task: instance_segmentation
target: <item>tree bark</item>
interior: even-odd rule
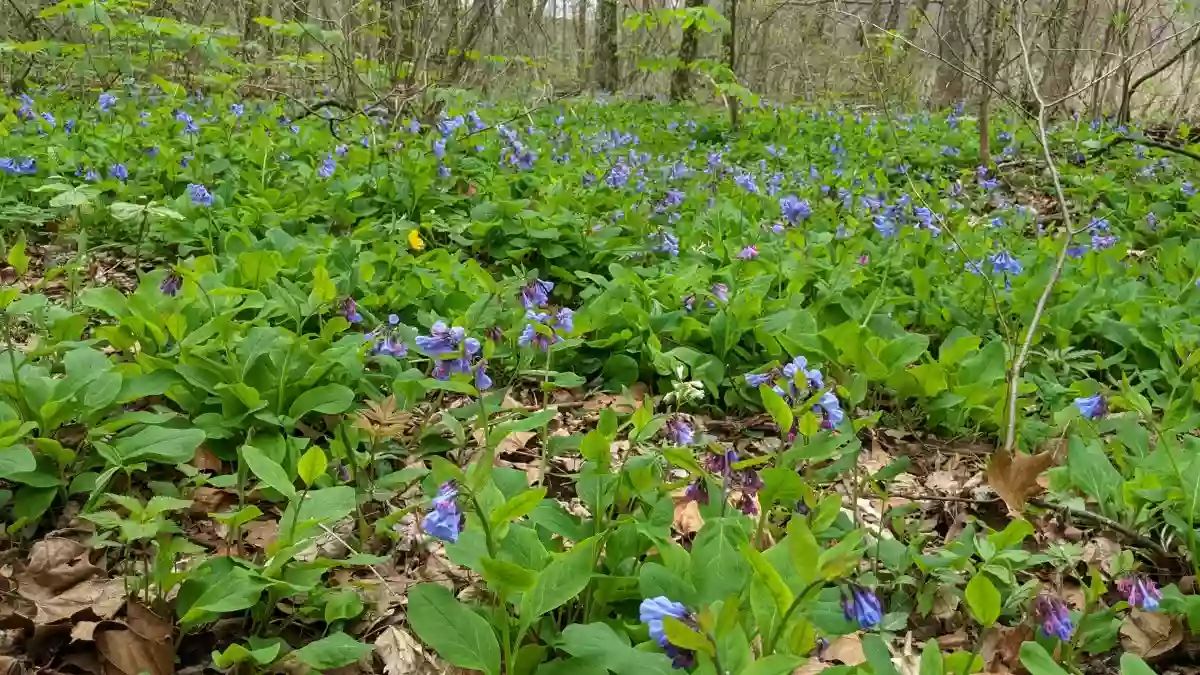
[[[727,8],[729,27],[723,38],[726,64],[731,72],[733,80],[737,82],[737,28],[738,0],[726,0],[728,4]],[[726,102],[729,112],[731,130],[737,130],[739,125],[739,101],[737,97],[726,95]]]
[[[595,50],[595,64],[597,84],[602,91],[615,92],[619,89],[619,65],[617,55],[617,41],[618,11],[617,0],[599,0],[599,19],[598,23]]]
[[[941,60],[936,72],[936,80],[933,96],[934,106],[945,107],[962,101],[964,96],[963,57],[966,48],[967,32],[967,16],[971,0],[953,0],[953,4],[945,7],[941,17],[948,19],[943,34],[944,40],[939,43],[939,55]]]
[[[679,58],[680,64],[675,70],[672,77],[670,94],[672,101],[680,101],[689,97],[691,87],[690,68],[697,55],[698,47],[698,36],[695,24],[690,24],[683,30],[679,50]],[[692,9],[704,6],[705,0],[686,0],[686,8]]]
[[[588,52],[588,39],[587,22],[588,0],[576,0],[575,33],[576,37],[577,67],[578,77],[581,83],[586,85],[588,80],[587,56]]]
[[[475,0],[471,10],[473,14],[462,39],[458,46],[459,51],[451,70],[450,81],[458,81],[467,57],[467,53],[475,47],[484,27],[490,21],[493,10],[493,0]]]
[[[990,109],[992,90],[995,81],[997,54],[995,35],[998,17],[998,6],[1001,0],[985,0],[985,12],[981,72],[984,81],[980,98],[978,128],[979,132],[980,164],[985,167],[990,164]]]

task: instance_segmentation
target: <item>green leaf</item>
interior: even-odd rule
[[[759,494],[760,507],[764,509],[770,508],[777,504],[784,504],[788,506],[788,511],[792,510],[796,503],[804,494],[804,481],[794,470],[784,467],[771,467],[761,471],[760,474],[763,486]]]
[[[26,236],[24,230],[21,230],[16,241],[10,248],[7,257],[8,264],[14,268],[18,275],[23,276],[28,269],[29,257],[26,252]]]
[[[773,654],[754,661],[749,667],[742,671],[741,675],[789,675],[804,662],[804,658],[788,654]]]
[[[670,659],[663,654],[638,650],[632,647],[607,624],[599,623],[571,624],[563,631],[558,647],[563,651],[574,656],[602,663],[608,670],[619,675],[671,675],[674,671]]]
[[[319,477],[325,474],[328,466],[328,461],[324,452],[319,446],[313,445],[300,459],[297,466],[298,476],[304,481],[305,485],[311,487]]]
[[[523,595],[520,612],[523,625],[531,625],[536,618],[564,604],[579,595],[591,580],[596,562],[598,537],[591,537],[579,543],[569,551],[559,555],[540,573],[534,586]]]
[[[544,498],[546,493],[546,487],[526,490],[514,496],[492,512],[489,519],[493,528],[510,523],[529,514]]]
[[[692,579],[697,591],[697,602],[701,607],[733,595],[739,595],[749,578],[750,566],[740,552],[738,547],[749,539],[742,518],[718,518],[707,521],[697,536],[692,549]]]
[[[502,590],[513,592],[523,592],[533,587],[537,580],[538,574],[533,571],[519,565],[507,561],[495,559],[487,556],[481,556],[480,562],[484,579],[490,585]]]
[[[181,620],[185,623],[198,623],[212,620],[216,615],[244,610],[257,604],[262,592],[271,583],[240,567],[236,567],[216,580],[210,580],[210,584],[189,608]]]
[[[293,402],[289,409],[288,416],[297,420],[307,413],[314,412],[325,414],[336,414],[344,412],[354,403],[354,392],[347,387],[337,384],[329,384],[308,390],[298,396]]]
[[[781,434],[785,435],[789,433],[793,425],[794,417],[792,409],[770,385],[764,384],[758,388],[765,408],[777,425]]]
[[[84,306],[99,310],[114,318],[120,318],[128,313],[128,302],[124,295],[111,286],[90,287],[79,294],[79,300]]]
[[[741,551],[753,570],[755,575],[769,590],[781,615],[786,612],[793,602],[794,596],[780,574],[757,549],[753,548],[748,541],[741,544]]]
[[[711,642],[703,635],[674,617],[668,616],[664,618],[664,630],[669,642],[678,647],[694,651],[706,652],[710,655],[715,654],[715,649]]]
[[[458,667],[483,671],[489,675],[500,675],[500,647],[489,622],[453,597],[451,592],[439,585],[426,583],[415,586],[409,592],[407,614],[408,620],[419,637],[445,660]]]
[[[979,573],[975,574],[967,584],[965,594],[968,606],[973,616],[979,624],[985,628],[992,626],[999,617],[1002,606],[1001,594],[985,573]]]
[[[281,465],[277,463],[258,448],[248,445],[244,445],[241,452],[242,458],[247,464],[251,474],[273,489],[287,497],[294,500],[297,494],[293,483]]]
[[[0,479],[8,478],[15,474],[33,471],[37,468],[36,460],[29,448],[23,445],[16,445],[0,449]]]
[[[1035,642],[1026,642],[1021,645],[1019,654],[1021,663],[1028,669],[1031,675],[1068,675],[1066,671],[1056,663],[1053,657],[1039,644]]]
[[[891,654],[886,644],[880,635],[875,633],[870,633],[862,636],[862,643],[863,651],[875,675],[899,675],[899,672],[891,659]]]
[[[112,446],[122,466],[128,466],[140,462],[155,462],[174,465],[187,463],[194,457],[196,448],[207,438],[205,432],[199,429],[179,429],[151,426],[131,436],[118,439]]]
[[[1120,671],[1121,675],[1157,675],[1154,670],[1139,657],[1129,652],[1126,652],[1121,655],[1120,662],[1121,669]]]
[[[926,642],[921,655],[919,667],[919,675],[943,675],[943,661],[942,652],[936,640],[931,639]]]
[[[1086,441],[1080,437],[1073,435],[1069,440],[1067,458],[1067,473],[1072,483],[1086,494],[1103,504],[1115,503],[1121,493],[1123,481],[1122,476],[1112,464],[1099,443],[1095,441]]]
[[[339,668],[355,662],[372,651],[372,647],[356,640],[343,632],[337,632],[308,644],[292,653],[297,660],[317,670],[329,670]]]
[[[914,333],[905,333],[903,336],[889,342],[879,355],[879,360],[888,368],[889,372],[895,372],[915,361],[928,349],[929,339],[926,335]]]
[[[354,618],[363,612],[364,604],[356,591],[350,590],[343,590],[330,593],[324,607],[324,616],[326,623]]]

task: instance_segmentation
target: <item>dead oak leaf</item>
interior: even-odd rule
[[[94,638],[103,660],[105,675],[174,675],[174,651],[171,641],[159,642],[148,640],[121,623],[115,622],[105,622],[96,628]]]
[[[396,626],[391,626],[375,640],[374,648],[384,665],[384,671],[386,675],[414,675],[422,671],[426,661],[421,645],[405,630]]]
[[[1120,630],[1122,645],[1125,650],[1143,658],[1153,658],[1169,652],[1180,644],[1183,638],[1183,624],[1176,618],[1157,612],[1147,612],[1134,608],[1122,623]]]
[[[683,499],[675,502],[674,510],[673,529],[681,535],[686,536],[694,534],[702,528],[704,520],[699,510],[699,506],[695,500]]]
[[[33,602],[37,611],[34,622],[38,624],[47,624],[70,618],[88,609],[100,619],[108,619],[113,617],[125,603],[126,595],[123,581],[118,579],[89,579],[59,593],[35,584],[22,584],[18,589],[20,595]]]
[[[1013,513],[1020,513],[1029,498],[1043,490],[1036,480],[1053,463],[1054,457],[1052,453],[1047,451],[1033,455],[1019,453],[1013,454],[1002,448],[993,455],[987,470],[987,481]]]
[[[863,650],[860,633],[854,633],[837,637],[822,654],[825,661],[836,661],[849,666],[858,665],[867,661]]]
[[[50,537],[35,543],[31,550],[29,562],[25,571],[26,576],[38,585],[52,591],[65,589],[97,574],[100,570],[89,561],[87,546],[73,540],[59,537]]]

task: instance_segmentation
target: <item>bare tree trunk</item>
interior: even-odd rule
[[[692,23],[683,30],[679,50],[680,65],[674,71],[671,82],[670,96],[673,101],[680,101],[690,97],[690,68],[697,55],[698,47],[698,37],[696,25]],[[688,9],[698,8],[704,6],[705,0],[687,0],[686,5]]]
[[[581,85],[586,85],[588,81],[588,70],[587,66],[588,42],[587,20],[588,0],[575,0],[576,4],[575,25],[577,60],[577,72]]]
[[[939,43],[939,55],[941,60],[936,72],[936,82],[932,98],[935,106],[943,107],[957,103],[964,99],[964,82],[963,69],[968,30],[967,15],[971,0],[953,0],[953,4],[943,10],[942,15],[948,22],[943,31],[944,40]]]
[[[901,10],[905,0],[893,0],[890,6],[885,25],[883,26],[889,31],[893,31],[897,29],[899,25]]]
[[[725,59],[735,81],[737,80],[737,17],[739,0],[726,0],[729,25],[729,29],[724,36],[724,45]],[[737,97],[726,95],[726,102],[729,112],[731,129],[736,130],[739,125],[739,102]]]
[[[616,92],[619,87],[619,66],[617,56],[617,41],[618,9],[617,0],[599,0],[599,16],[595,48],[595,58],[596,80],[600,89],[610,92]]]
[[[990,163],[990,108],[992,92],[991,87],[995,83],[997,52],[995,36],[997,25],[999,0],[984,0],[986,5],[983,31],[982,65],[981,72],[984,81],[980,98],[978,127],[979,131],[980,165],[987,167]]]
[[[1130,110],[1133,93],[1143,84],[1185,57],[1191,49],[1200,44],[1200,31],[1197,35],[1172,56],[1142,76],[1131,82],[1129,80],[1132,76],[1131,71],[1123,81],[1122,96],[1117,120],[1121,123],[1128,123],[1130,119]]]
[[[475,0],[471,9],[472,15],[471,20],[466,29],[462,40],[458,46],[458,54],[453,64],[449,80],[458,81],[467,57],[467,53],[474,48],[484,28],[491,19],[494,11],[493,0]]]

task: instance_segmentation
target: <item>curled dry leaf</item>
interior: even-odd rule
[[[197,446],[191,465],[199,471],[208,471],[218,473],[222,471],[223,465],[220,459],[210,450],[205,445]]]
[[[47,624],[74,617],[78,613],[89,610],[99,619],[108,619],[113,617],[125,603],[125,592],[124,583],[117,579],[89,579],[58,593],[44,587],[30,583],[23,583],[17,588],[20,595],[33,602],[36,607],[35,624]]]
[[[95,629],[94,639],[103,661],[105,675],[174,675],[174,650],[170,641],[156,642],[144,638],[124,624],[113,621],[103,623]]]
[[[1020,665],[1019,660],[1020,647],[1025,641],[1033,639],[1032,629],[1027,623],[1012,627],[1000,625],[994,626],[985,633],[981,647],[980,654],[984,661],[985,671],[990,673],[1005,672]]]
[[[1147,612],[1133,608],[1120,627],[1122,645],[1125,650],[1143,658],[1154,658],[1170,651],[1179,645],[1183,638],[1183,625],[1176,617],[1172,617],[1156,612]]]
[[[383,632],[376,640],[374,644],[375,652],[380,658],[384,665],[384,671],[386,675],[415,675],[420,672],[426,667],[427,661],[420,645],[406,630],[393,625]]]
[[[857,665],[865,662],[866,660],[861,641],[861,636],[858,632],[837,637],[823,653],[825,661],[835,661],[850,666]]]
[[[1113,565],[1121,550],[1121,546],[1116,541],[1103,537],[1096,537],[1084,545],[1082,561],[1090,565],[1097,566],[1107,574],[1112,576]]]
[[[70,637],[72,641],[92,641],[94,637],[94,631],[99,622],[83,621],[79,621],[72,626]]]
[[[1032,456],[1020,453],[1012,454],[1002,448],[993,455],[987,469],[987,481],[1013,513],[1020,513],[1029,498],[1039,493],[1044,489],[1038,483],[1038,478],[1054,461],[1053,453],[1046,451]]]
[[[698,532],[704,524],[704,520],[699,510],[699,506],[694,500],[676,499],[674,509],[673,529],[681,535],[688,536]]]
[[[34,583],[51,591],[56,591],[68,588],[97,574],[99,569],[92,564],[88,557],[88,548],[77,541],[59,537],[50,537],[34,544],[31,550],[29,562],[25,571],[25,576]]]

